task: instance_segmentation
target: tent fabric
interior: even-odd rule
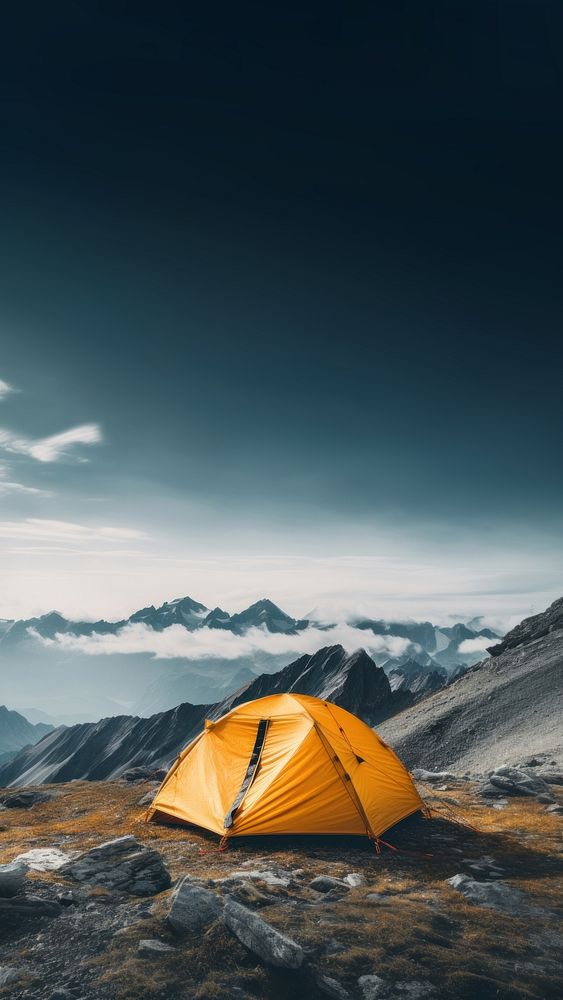
[[[367,724],[333,703],[300,694],[270,695],[238,706],[216,721],[206,720],[204,731],[183,750],[168,773],[146,815],[146,819],[163,818],[196,825],[224,837],[283,834],[314,834],[367,835],[375,840],[401,820],[425,807],[406,768],[395,754]]]

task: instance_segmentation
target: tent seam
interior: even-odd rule
[[[315,723],[314,728],[339,778],[346,790],[366,830],[368,837],[375,840],[377,839],[377,835],[373,829],[368,816],[364,808],[357,790],[352,780],[351,776],[346,770],[343,764],[331,743],[324,733],[322,733],[319,725]],[[336,759],[349,779],[350,784],[354,790],[354,795],[352,795],[345,779],[340,773],[335,763]],[[334,755],[334,760],[327,749],[326,743]]]

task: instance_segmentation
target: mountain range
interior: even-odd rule
[[[226,630],[236,635],[244,635],[252,628],[260,628],[272,634],[296,635],[312,625],[328,631],[338,623],[322,623],[311,618],[297,619],[290,616],[268,598],[261,599],[242,611],[232,615],[218,607],[211,610],[188,596],[167,602],[158,607],[151,605],[135,612],[127,618],[113,622],[102,619],[96,621],[70,620],[55,610],[38,617],[16,620],[3,620],[0,624],[0,651],[4,652],[14,646],[38,636],[45,639],[53,639],[58,635],[90,636],[97,635],[115,635],[128,625],[141,624],[160,632],[173,625],[179,625],[191,632],[204,628]],[[392,636],[404,638],[415,647],[432,655],[436,663],[448,666],[453,659],[456,664],[465,660],[464,654],[459,652],[459,646],[463,640],[479,637],[499,638],[498,634],[486,628],[473,628],[461,623],[450,626],[436,626],[429,622],[402,622],[377,619],[360,619],[350,621],[355,628],[380,636]]]
[[[0,767],[0,785],[18,785],[116,777],[132,767],[165,767],[201,728],[205,718],[216,719],[240,703],[271,694],[295,691],[332,701],[377,726],[380,734],[394,747],[409,766],[471,768],[476,771],[508,761],[522,760],[523,753],[562,754],[563,740],[560,726],[563,689],[563,598],[542,614],[517,625],[499,644],[490,646],[490,657],[475,664],[436,693],[416,693],[404,686],[403,678],[418,675],[417,666],[407,659],[403,663],[400,683],[393,684],[400,670],[396,666],[389,677],[362,648],[350,654],[339,645],[326,647],[311,655],[302,656],[281,670],[255,678],[238,691],[215,703],[202,705],[185,704],[147,718],[125,715],[54,730],[36,744],[21,751],[14,759]]]
[[[288,615],[267,598],[258,601],[241,612],[232,615],[218,607],[211,610],[187,596],[163,603],[159,608],[152,605],[136,611],[127,618],[112,622],[102,619],[94,621],[70,620],[57,611],[52,611],[42,616],[18,620],[3,620],[0,629],[0,649],[5,649],[37,635],[51,640],[57,635],[67,635],[86,636],[116,634],[127,625],[142,624],[158,632],[174,625],[179,625],[191,631],[203,628],[222,629],[240,635],[253,627],[261,627],[272,633],[285,634],[296,634],[310,624],[308,620],[297,620]]]
[[[235,614],[216,607],[211,609],[187,596],[159,605],[149,605],[118,621],[71,620],[55,610],[34,618],[0,621],[0,662],[4,668],[3,698],[9,706],[23,712],[29,705],[29,691],[34,691],[34,708],[60,722],[94,721],[102,715],[138,714],[144,716],[169,709],[183,702],[202,703],[216,702],[262,673],[277,672],[301,653],[310,653],[323,644],[342,642],[338,630],[344,627],[355,630],[345,645],[365,645],[388,674],[398,669],[392,684],[420,692],[434,690],[453,672],[474,662],[481,654],[459,648],[466,638],[483,643],[497,636],[478,622],[440,626],[429,623],[359,619],[345,624],[320,622],[313,617],[295,619],[266,597]],[[154,651],[170,635],[173,649],[160,654]],[[237,645],[243,636],[252,640],[239,655]],[[405,657],[417,666],[403,671]],[[184,650],[194,635],[194,650]],[[400,655],[391,655],[399,642]],[[135,638],[134,650],[128,644],[131,636]]]

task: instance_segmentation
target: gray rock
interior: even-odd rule
[[[72,991],[64,987],[59,987],[54,990],[49,996],[49,1000],[76,1000],[76,994]]]
[[[294,941],[282,934],[256,914],[229,898],[224,906],[223,917],[225,924],[244,946],[267,963],[277,967],[296,969],[301,967],[304,957],[302,948]]]
[[[23,863],[30,869],[38,871],[54,871],[60,868],[71,859],[73,855],[64,852],[56,848],[36,848],[28,851],[17,856],[15,861]]]
[[[74,894],[71,890],[64,890],[56,893],[56,900],[61,906],[66,907],[72,906],[77,904],[77,900]]]
[[[211,923],[220,916],[222,909],[222,902],[216,894],[199,885],[194,885],[186,875],[179,881],[172,894],[170,907],[166,920],[176,935],[186,935],[197,932]]]
[[[318,970],[313,970],[313,977],[317,987],[322,994],[334,1000],[351,1000],[351,994],[335,979],[322,973]]]
[[[0,987],[8,986],[18,981],[22,976],[22,972],[16,968],[8,966],[0,966]]]
[[[346,875],[343,880],[346,884],[353,888],[363,886],[367,884],[367,879],[363,874],[354,872]]]
[[[417,780],[418,780],[433,784],[441,784],[446,781],[456,780],[456,777],[453,773],[445,771],[438,771],[434,772],[420,768],[415,768],[412,772],[412,776]]]
[[[160,768],[138,766],[128,769],[122,772],[120,777],[127,782],[132,782],[150,780],[154,780],[160,782],[165,778],[167,773],[166,769]]]
[[[345,945],[333,937],[325,941],[324,950],[326,955],[332,955],[340,953],[347,950]]]
[[[169,887],[171,883],[170,875],[159,853],[137,841],[135,837],[128,835],[105,843],[82,854],[59,869],[60,873],[77,881],[89,883],[123,891],[135,895],[153,895]]]
[[[243,988],[233,984],[231,979],[225,982],[218,982],[217,986],[220,991],[217,995],[220,1000],[247,1000],[256,1000],[256,995],[248,992]]]
[[[547,806],[546,812],[552,814],[563,815],[563,805],[558,803],[554,803]]]
[[[367,975],[359,978],[358,982],[363,1000],[421,1000],[432,995],[435,991],[431,983],[424,981],[416,981],[416,980],[391,983],[376,975]]]
[[[363,1000],[383,1000],[387,993],[388,985],[382,978],[374,974],[359,977],[358,983]]]
[[[36,804],[48,801],[56,797],[54,792],[40,791],[24,790],[5,794],[0,798],[0,802],[8,809],[15,808],[30,808]]]
[[[538,803],[547,805],[555,803],[555,799],[552,795],[543,793],[537,796]]]
[[[252,879],[262,881],[269,885],[273,886],[288,887],[292,879],[291,873],[281,870],[277,871],[266,869],[248,869],[244,868],[243,870],[238,870],[231,873],[227,878],[219,881],[226,882],[241,879],[247,880]]]
[[[270,905],[280,899],[276,895],[270,892],[266,893],[260,890],[254,881],[237,881],[229,885],[229,894],[239,902],[252,908]]]
[[[321,875],[313,879],[310,884],[310,887],[318,892],[326,893],[334,889],[349,890],[349,885],[343,880],[329,876]]]
[[[495,769],[489,774],[488,780],[480,790],[480,794],[487,797],[496,795],[495,788],[502,795],[525,796],[535,796],[541,794],[549,794],[549,788],[545,781],[532,771],[514,767],[507,765]]]
[[[537,772],[537,776],[549,785],[553,784],[556,785],[563,785],[563,772],[558,770],[544,769]]]
[[[476,905],[483,906],[505,914],[520,917],[536,913],[541,913],[540,909],[530,904],[522,891],[503,882],[485,882],[476,880],[464,874],[458,874],[446,880],[452,887],[463,894],[468,900]]]
[[[18,861],[13,861],[7,864],[0,865],[0,898],[7,898],[12,897],[23,891],[27,870],[26,865]]]
[[[137,950],[138,954],[143,957],[154,958],[163,957],[168,955],[176,950],[174,947],[157,939],[143,939],[139,941]]]
[[[152,791],[148,791],[138,800],[137,805],[140,806],[150,806],[155,797],[155,793]]]
[[[463,858],[462,861],[473,875],[477,875],[485,879],[495,879],[502,878],[505,870],[491,856],[485,856],[479,859],[471,859]]]
[[[9,899],[0,898],[0,924],[8,923],[17,919],[23,918],[48,917],[54,917],[58,916],[62,913],[62,909],[57,902],[30,895],[31,896],[19,896]]]

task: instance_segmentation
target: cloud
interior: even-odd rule
[[[79,444],[93,445],[102,441],[101,428],[96,424],[85,424],[45,438],[33,439],[24,438],[8,430],[0,429],[0,447],[11,453],[27,455],[41,462],[55,462],[66,456],[72,447]]]
[[[114,540],[146,539],[148,537],[144,532],[132,529],[101,526],[93,526],[64,521],[33,518],[26,518],[19,521],[0,521],[0,538],[12,538],[17,539],[50,541],[70,543],[81,543],[85,541],[100,540],[107,542]]]
[[[0,478],[0,497],[5,495],[16,494],[20,494],[40,496],[46,497],[52,494],[48,492],[37,488],[27,486],[17,482],[5,481]]]
[[[4,380],[0,378],[0,401],[7,397],[10,394],[17,391],[16,389]]]
[[[496,640],[492,640],[484,636],[479,636],[474,638],[463,640],[459,645],[458,650],[460,653],[467,654],[486,652],[487,648],[495,643]]]
[[[47,497],[52,493],[17,482],[8,480],[4,477],[8,474],[8,467],[0,465],[0,497],[17,494],[24,495],[30,495]]]
[[[379,656],[380,661],[403,654],[410,644],[408,640],[394,636],[376,636],[343,623],[327,630],[311,627],[296,635],[273,634],[262,628],[251,628],[241,637],[228,631],[205,628],[190,632],[180,625],[172,625],[162,631],[156,631],[141,622],[126,626],[114,635],[77,636],[72,634],[57,634],[54,639],[43,638],[31,630],[33,636],[45,646],[57,646],[67,651],[89,655],[124,654],[149,654],[158,659],[179,658],[194,660],[217,658],[232,660],[258,653],[268,653],[272,655],[312,653],[324,646],[340,644],[350,651],[361,647],[371,654]]]

